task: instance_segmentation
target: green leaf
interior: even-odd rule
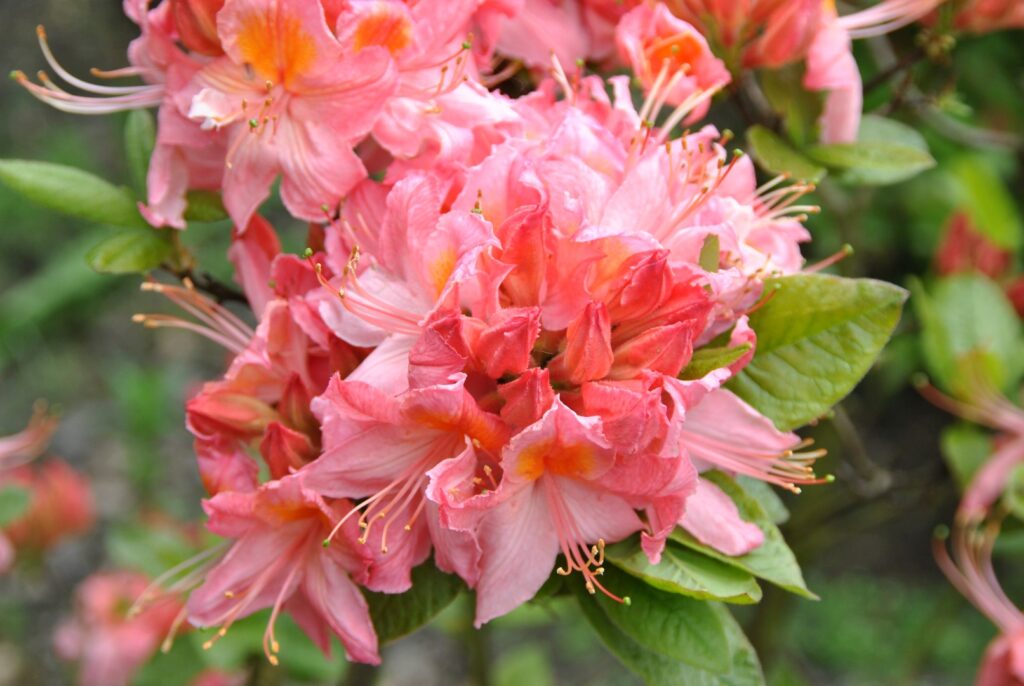
[[[146,272],[158,267],[174,254],[174,247],[170,240],[169,230],[161,231],[149,228],[120,231],[108,237],[88,251],[85,258],[93,269],[102,273],[117,274]]]
[[[744,343],[733,347],[705,347],[694,351],[689,363],[680,373],[679,378],[685,380],[698,379],[717,369],[729,366],[741,358],[750,350],[752,344]]]
[[[634,540],[608,548],[606,558],[619,568],[640,579],[649,585],[662,591],[688,596],[702,600],[719,600],[741,604],[757,603],[762,597],[761,589],[752,575],[742,570],[671,542],[667,544],[660,562],[653,566]]]
[[[146,227],[147,225],[138,212],[135,201],[129,191],[115,186],[91,173],[72,167],[44,162],[8,159],[0,161],[0,181],[21,194],[31,201],[48,208],[89,221],[127,227]]]
[[[747,130],[747,140],[752,156],[761,168],[772,174],[787,174],[792,178],[809,181],[819,181],[826,173],[826,169],[815,163],[765,126],[756,125]]]
[[[709,603],[656,589],[639,579],[609,566],[601,578],[602,585],[628,602],[618,602],[599,592],[593,594],[591,602],[596,602],[615,627],[648,649],[665,657],[715,673],[728,672],[729,656],[724,629],[719,616]]]
[[[228,218],[219,193],[212,191],[193,190],[188,192],[186,197],[187,207],[184,215],[187,222],[211,222],[220,221]]]
[[[908,147],[886,143],[844,143],[813,146],[807,150],[808,156],[827,167],[844,172],[838,178],[849,184],[874,185],[889,185],[906,180],[935,165],[935,161],[930,154]]]
[[[156,526],[134,523],[120,526],[111,531],[106,540],[107,554],[114,565],[142,572],[154,578],[196,554],[195,546],[185,537],[184,532],[165,526]]]
[[[149,164],[155,145],[156,129],[153,116],[148,110],[138,109],[129,112],[125,124],[125,152],[132,183],[139,197],[145,199],[147,188],[147,176]]]
[[[775,296],[750,316],[750,324],[757,334],[756,353],[750,364],[728,384],[728,388],[772,420],[782,430],[798,427],[824,414],[854,388],[875,361],[899,320],[907,292],[889,283],[867,279],[848,279],[822,274],[796,274],[766,281],[766,289],[777,288]]]
[[[430,621],[456,598],[463,586],[458,577],[440,572],[434,565],[433,561],[429,560],[412,571],[412,588],[403,594],[389,594],[365,592],[374,626],[381,644],[386,643],[411,633]]]
[[[809,91],[802,86],[804,71],[802,65],[792,65],[780,69],[764,70],[758,73],[760,84],[768,101],[777,114],[781,117],[787,138],[799,147],[806,145],[817,138],[817,122],[823,109],[824,97],[821,93]]]
[[[18,485],[11,484],[0,487],[0,526],[4,526],[18,519],[27,509],[31,501],[31,493],[28,489]]]
[[[763,544],[746,555],[733,557],[721,553],[700,543],[691,535],[678,527],[671,535],[671,539],[703,554],[740,569],[796,594],[813,599],[818,599],[806,586],[802,573],[792,552],[785,542],[778,528],[756,498],[747,492],[734,480],[718,472],[707,472],[700,476],[713,482],[735,502],[742,518],[757,525],[765,535]]]
[[[773,487],[765,482],[743,475],[736,475],[736,481],[744,490],[747,494],[756,499],[771,520],[774,524],[781,525],[788,521],[790,514],[788,509]]]
[[[966,488],[976,472],[987,460],[993,451],[992,436],[975,425],[962,422],[943,428],[940,437],[940,448],[947,465],[961,489]]]
[[[962,274],[940,279],[928,293],[919,281],[911,281],[915,311],[922,325],[921,345],[927,369],[939,385],[954,393],[974,384],[972,376],[963,377],[968,369],[972,375],[981,367],[997,386],[1005,389],[1014,386],[1024,370],[1024,363],[1020,321],[1012,305],[1000,287],[982,274]]]
[[[720,605],[708,602],[704,604],[716,615],[724,643],[723,647],[728,657],[727,670],[718,673],[702,669],[668,657],[649,648],[619,628],[609,617],[598,602],[583,589],[582,584],[573,584],[580,607],[585,617],[608,648],[625,666],[636,673],[650,686],[764,686],[764,678],[755,652],[728,611]]]
[[[955,181],[959,204],[966,210],[972,221],[973,228],[1001,247],[1016,251],[1024,241],[1024,228],[1014,200],[1005,183],[989,162],[983,157],[972,155],[962,157],[951,163],[948,168]]]

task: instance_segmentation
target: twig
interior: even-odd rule
[[[923,47],[918,47],[905,55],[899,60],[877,74],[864,84],[863,89],[865,96],[869,95],[873,90],[885,84],[891,78],[904,70],[912,68],[919,62],[927,57],[927,53]]]
[[[195,288],[208,294],[218,303],[233,302],[248,303],[246,295],[240,290],[217,279],[207,272],[196,273],[192,268],[175,268],[166,264],[161,267],[179,280],[189,279]]]

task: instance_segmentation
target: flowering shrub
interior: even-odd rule
[[[888,0],[842,17],[829,2],[750,2],[195,0],[125,0],[124,10],[140,31],[128,50],[128,66],[82,79],[62,68],[40,26],[41,51],[58,79],[13,74],[30,94],[58,109],[83,115],[130,111],[126,141],[137,194],[70,167],[18,160],[0,161],[1,179],[44,206],[121,228],[88,253],[98,272],[145,274],[141,289],[169,300],[180,314],[137,314],[145,327],[187,329],[220,345],[230,359],[222,376],[204,383],[185,403],[211,539],[186,542],[196,555],[163,573],[105,572],[88,578],[55,642],[62,657],[78,662],[81,684],[128,683],[159,646],[191,627],[211,654],[247,616],[269,608],[258,643],[270,665],[288,665],[279,635],[286,615],[325,654],[337,638],[348,661],[379,665],[382,646],[432,619],[461,593],[472,593],[476,628],[536,599],[570,594],[610,651],[649,684],[764,684],[757,654],[724,604],[758,603],[765,583],[814,599],[779,528],[773,486],[794,493],[834,481],[814,466],[825,452],[794,431],[825,416],[869,371],[899,322],[906,291],[890,283],[825,274],[849,249],[807,265],[808,217],[819,208],[805,197],[825,175],[850,184],[885,185],[906,179],[935,164],[922,137],[904,123],[863,112],[862,81],[851,43],[922,21],[932,30],[989,31],[1012,10],[949,8],[936,0]],[[987,654],[980,683],[1021,683],[1021,619],[988,575],[993,503],[1018,461],[1015,412],[980,379],[1020,361],[948,345],[949,280],[919,297],[930,369],[955,400],[930,389],[937,402],[1008,433],[966,494],[954,533],[954,558],[938,553],[944,572],[1003,632]],[[93,519],[81,486],[54,460],[33,477],[12,471],[3,480],[39,491],[23,518],[3,525],[14,546],[47,546]],[[935,262],[944,279],[970,279],[980,297],[1005,297],[986,277],[1004,278],[1011,260],[957,215]],[[235,288],[203,273],[181,236],[227,218]],[[729,149],[735,134],[715,123],[717,106],[759,107],[743,138],[752,155]],[[0,461],[36,454],[51,428],[39,418],[25,435],[0,441]],[[238,672],[212,669],[194,683],[237,683]]]

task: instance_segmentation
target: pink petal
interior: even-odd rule
[[[698,482],[696,491],[687,499],[685,512],[679,524],[701,542],[727,555],[738,556],[748,553],[761,545],[764,540],[764,535],[760,528],[754,524],[742,520],[735,504],[724,492],[712,483],[703,479]]]

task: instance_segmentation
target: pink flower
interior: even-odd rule
[[[656,89],[669,104],[680,105],[687,98],[707,89],[715,90],[729,83],[731,77],[724,64],[713,55],[704,37],[691,25],[675,17],[664,4],[651,5],[646,3],[638,6],[623,17],[616,28],[616,40],[622,60],[631,67],[647,93]],[[700,119],[707,111],[710,102],[705,101],[694,109],[688,121]]]
[[[558,399],[536,422],[514,436],[501,455],[502,479],[495,491],[478,495],[462,505],[480,512],[474,533],[481,548],[480,577],[477,583],[476,626],[508,612],[532,597],[550,574],[560,552],[566,564],[557,571],[561,574],[579,572],[591,594],[598,590],[619,599],[600,582],[605,541],[617,541],[644,527],[629,497],[651,488],[650,480],[657,471],[645,460],[618,461],[613,447],[603,437],[600,418],[579,416]],[[435,478],[448,476],[439,471]]]
[[[55,650],[62,659],[79,662],[78,683],[82,686],[128,686],[136,672],[154,653],[168,634],[173,632],[181,607],[172,597],[165,597],[135,615],[129,616],[127,610],[149,585],[148,578],[126,570],[92,574],[76,589],[73,615],[59,626],[54,637]]]
[[[655,103],[636,113],[623,94],[611,102],[597,80],[584,80],[576,88],[560,77],[568,98],[559,102],[545,86],[518,107],[531,136],[508,139],[477,165],[458,175],[413,173],[394,185],[383,202],[374,186],[364,186],[338,228],[373,259],[349,260],[341,281],[325,276],[333,254],[327,251],[323,282],[338,293],[337,303],[320,311],[340,337],[377,348],[345,381],[337,377],[314,405],[323,433],[324,454],[298,471],[307,487],[327,497],[363,498],[358,516],[375,559],[368,576],[372,589],[405,590],[411,568],[433,548],[440,568],[458,573],[477,592],[479,624],[510,610],[534,595],[561,552],[589,589],[616,594],[599,583],[600,547],[643,529],[647,554],[656,559],[667,535],[680,521],[705,541],[733,555],[760,545],[761,531],[741,519],[731,501],[711,486],[702,489],[689,516],[685,503],[698,489],[694,463],[749,475],[790,488],[818,481],[808,467],[818,453],[793,454],[801,442],[719,387],[751,354],[699,381],[678,381],[697,343],[732,329],[733,345],[755,343],[741,312],[756,301],[773,252],[795,271],[801,264],[796,244],[806,236],[796,219],[787,216],[800,192],[755,188],[752,169],[725,161],[713,129],[665,143],[666,132],[638,128]],[[719,266],[708,272],[697,265],[709,234],[720,238]],[[688,104],[671,115],[679,121],[690,111]]]
[[[314,221],[324,217],[323,207],[334,207],[365,175],[365,169],[351,147],[370,130],[383,104],[395,89],[395,72],[387,51],[374,45],[347,52],[332,33],[319,0],[228,0],[217,16],[218,33],[226,55],[205,66],[196,77],[189,117],[203,122],[205,128],[227,130],[229,140],[223,184],[225,205],[237,225],[244,227],[268,193],[275,176],[282,175],[281,196],[292,215]]]
[[[432,543],[439,568],[473,578],[476,561],[472,543],[467,536],[445,531],[438,524],[436,507],[424,498],[428,471],[468,449],[469,443],[497,453],[506,439],[504,424],[495,415],[482,411],[465,387],[464,376],[447,383],[409,390],[395,400],[363,382],[334,380],[325,393],[314,401],[313,408],[323,426],[324,448],[322,456],[301,472],[306,486],[329,497],[365,498],[349,515],[357,513],[364,545],[372,538],[371,548],[380,551],[381,559],[371,568],[366,585],[374,591],[401,592],[409,589],[411,568],[426,559]]]
[[[937,538],[934,543],[933,550],[939,565],[951,583],[983,614],[998,627],[999,634],[988,647],[982,661],[975,682],[977,686],[1021,686],[1024,682],[1024,614],[1013,604],[999,585],[992,563],[992,549],[999,532],[999,518],[986,521],[991,501],[981,512],[973,506],[979,499],[971,494],[977,485],[985,492],[991,489],[985,474],[979,474],[966,493],[958,513],[951,540],[952,556],[948,551],[945,542]],[[1004,478],[1000,485],[1006,487]],[[982,498],[988,500],[987,492]]]
[[[3,533],[16,550],[23,552],[41,553],[51,548],[66,538],[88,531],[93,525],[95,518],[94,504],[90,485],[87,479],[73,470],[67,463],[59,459],[52,458],[39,465],[25,465],[0,476],[0,483],[20,487],[29,491],[30,499],[27,510],[16,519],[4,526]]]
[[[349,660],[379,664],[377,640],[365,600],[350,576],[362,577],[370,561],[364,547],[353,544],[357,533],[354,520],[336,534],[330,547],[322,545],[336,523],[352,506],[346,501],[328,502],[302,485],[299,476],[285,476],[248,493],[223,492],[204,502],[211,532],[235,540],[228,552],[206,575],[204,583],[190,595],[187,607],[190,622],[201,627],[221,627],[207,646],[225,634],[234,621],[267,607],[273,608],[264,636],[264,649],[270,662],[277,664],[279,648],[274,632],[276,617],[285,609],[325,653],[329,651],[331,632],[340,637]]]

